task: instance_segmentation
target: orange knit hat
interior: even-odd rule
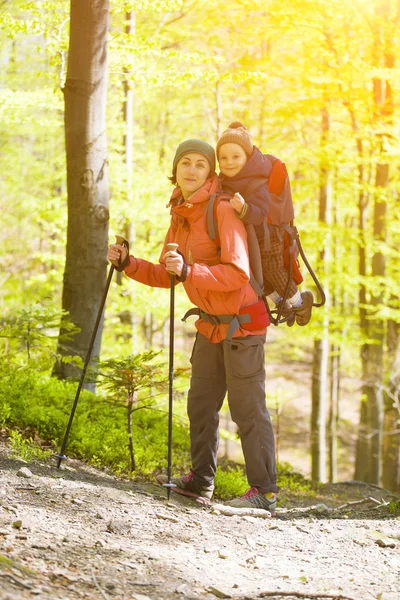
[[[249,158],[252,154],[253,150],[253,144],[251,134],[247,130],[243,124],[237,121],[233,121],[229,126],[228,129],[223,132],[217,143],[216,148],[216,153],[218,158],[219,154],[219,150],[222,145],[228,143],[233,143],[237,144],[243,148]]]

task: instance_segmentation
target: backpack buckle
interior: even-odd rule
[[[222,323],[218,317],[218,316],[210,314],[200,310],[200,318],[201,318],[205,321],[210,323],[214,325],[218,325]]]

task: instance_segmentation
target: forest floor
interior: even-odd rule
[[[0,599],[7,600],[34,598],[56,600],[90,599],[95,600],[210,600],[217,598],[247,599],[270,598],[277,600],[328,598],[363,600],[400,600],[400,511],[390,512],[389,503],[400,499],[385,490],[358,482],[322,485],[313,499],[286,494],[285,508],[278,505],[276,516],[225,515],[220,505],[202,506],[173,492],[168,503],[165,490],[157,485],[124,480],[71,459],[58,470],[53,460],[26,462],[12,455],[4,435],[0,443]]]

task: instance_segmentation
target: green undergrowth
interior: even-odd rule
[[[396,500],[394,500],[390,502],[389,507],[389,512],[394,516],[400,516],[400,500],[394,501]]]
[[[167,399],[162,396],[158,396],[156,408],[138,410],[133,413],[133,433],[137,467],[134,473],[130,473],[126,409],[124,405],[109,402],[105,396],[82,390],[74,417],[68,440],[66,456],[80,459],[97,467],[108,467],[113,473],[144,478],[154,477],[156,473],[166,469],[167,463]],[[77,384],[64,382],[48,376],[41,376],[30,370],[12,370],[0,378],[0,427],[7,430],[14,453],[28,460],[32,458],[43,458],[60,450],[75,397]],[[178,416],[174,421],[174,457],[183,468],[189,469],[189,445],[186,422]],[[39,448],[46,441],[46,450],[44,454]]]
[[[277,484],[280,489],[279,497],[280,505],[283,506],[288,502],[288,498],[297,497],[310,499],[315,497],[318,485],[307,479],[299,473],[295,472],[292,466],[287,463],[278,463],[277,468],[278,475]],[[246,492],[249,486],[246,477],[244,466],[228,462],[221,462],[216,476],[215,485],[215,494],[219,499],[223,500],[242,495]]]
[[[118,475],[144,481],[153,481],[157,473],[166,472],[167,462],[167,398],[160,398],[156,409],[143,409],[133,413],[133,428],[136,464],[136,471],[130,471],[126,413],[124,405],[111,403],[102,395],[82,390],[70,432],[66,454],[79,459],[98,468],[106,468]],[[7,431],[14,456],[19,456],[26,460],[53,460],[52,455],[59,452],[75,397],[77,384],[64,382],[27,369],[15,369],[0,378],[0,426]],[[249,488],[243,465],[227,461],[220,461],[215,483],[215,498],[222,500],[242,495]],[[184,417],[186,403],[182,400],[175,403],[176,412],[173,427],[173,474],[186,473],[190,467],[189,434],[187,421]],[[315,485],[300,474],[295,472],[289,464],[281,462],[278,466],[278,481],[280,502],[283,506],[288,497],[296,496],[312,498],[315,493]]]

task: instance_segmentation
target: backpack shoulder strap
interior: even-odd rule
[[[260,298],[263,294],[263,281],[260,249],[253,225],[247,225],[246,229],[248,237],[248,243],[249,259],[251,270],[250,283]],[[211,196],[207,204],[205,212],[205,223],[208,234],[211,240],[215,241],[218,246],[220,246],[218,227],[218,222],[216,212],[219,202],[223,199],[228,200],[232,196],[223,192],[219,192]]]
[[[205,214],[205,225],[210,239],[214,241],[218,240],[219,236],[218,227],[218,223],[216,215],[217,208],[219,203],[222,199],[229,200],[232,196],[228,194],[221,191],[212,195],[209,200],[206,207]]]

